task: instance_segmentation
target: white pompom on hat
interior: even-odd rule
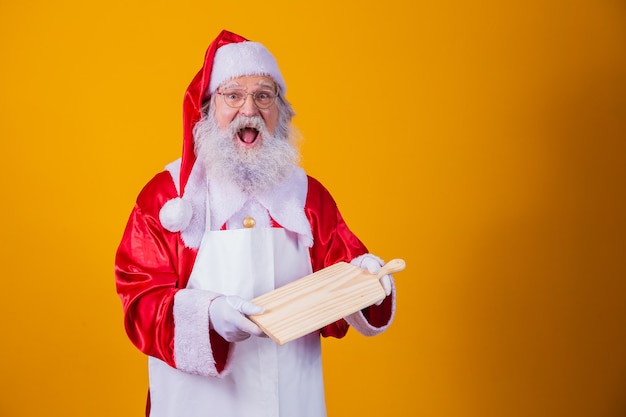
[[[213,94],[221,84],[232,79],[243,76],[258,75],[263,75],[270,76],[279,86],[282,94],[286,94],[286,86],[275,59],[271,53],[262,44],[250,41],[228,44],[221,47],[216,51],[207,94]]]
[[[191,221],[193,213],[193,208],[191,203],[181,198],[177,197],[167,201],[161,209],[159,214],[159,218],[161,223],[165,229],[175,232],[185,230],[189,225]]]

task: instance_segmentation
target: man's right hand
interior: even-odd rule
[[[260,336],[264,336],[263,331],[254,323],[245,316],[248,315],[254,315],[263,313],[264,308],[253,303],[245,300],[238,296],[230,295],[232,296],[220,296],[213,300],[209,308],[209,318],[211,327],[228,342],[238,342],[247,339],[251,335]]]

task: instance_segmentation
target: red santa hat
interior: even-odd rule
[[[209,46],[206,52],[203,66],[193,79],[186,91],[183,104],[183,145],[178,187],[179,197],[167,202],[161,210],[160,219],[163,226],[168,230],[175,232],[182,231],[188,226],[192,216],[192,208],[190,203],[182,198],[196,159],[194,148],[193,129],[195,125],[200,119],[203,102],[224,82],[241,76],[252,75],[267,75],[273,78],[278,85],[283,95],[286,90],[286,86],[275,59],[269,51],[261,44],[249,41],[242,36],[223,30]]]

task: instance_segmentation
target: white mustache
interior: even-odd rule
[[[253,116],[237,115],[229,125],[229,133],[233,136],[238,133],[241,129],[248,128],[253,128],[261,132],[265,136],[269,135],[267,133],[265,122],[262,117],[257,115]]]

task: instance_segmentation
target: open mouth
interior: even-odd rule
[[[245,127],[247,128],[240,129],[237,134],[239,140],[245,144],[250,145],[254,143],[257,139],[259,134],[259,132],[257,129],[249,127]]]

